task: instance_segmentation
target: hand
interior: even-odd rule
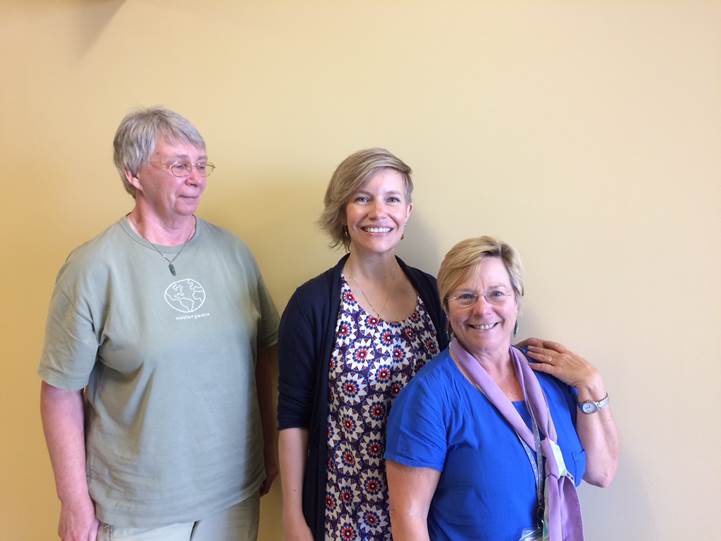
[[[88,497],[84,499],[66,503],[62,502],[58,527],[58,535],[62,541],[96,541],[99,527],[99,522],[96,517],[93,501]]]
[[[580,391],[586,391],[593,395],[593,399],[598,400],[604,396],[597,394],[604,391],[603,384],[600,374],[588,361],[556,342],[534,338],[529,338],[518,345],[528,348],[528,356],[536,363],[530,363],[531,368],[537,371],[550,374],[569,386],[575,387]]]
[[[267,494],[270,490],[274,481],[278,475],[279,470],[277,461],[274,457],[270,458],[265,458],[265,465],[266,477],[261,485],[260,490],[260,495],[261,497]]]

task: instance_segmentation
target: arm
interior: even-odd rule
[[[440,477],[440,472],[430,468],[421,468],[405,466],[392,461],[386,461],[386,468],[389,493],[392,534],[395,541],[430,541],[427,525],[427,517],[431,501]]]
[[[280,455],[280,470],[283,499],[283,528],[286,540],[303,540],[312,541],[313,537],[304,517],[302,507],[302,490],[307,450],[308,430],[300,428],[290,428],[280,431],[279,439]]]
[[[260,490],[261,496],[268,493],[278,473],[277,446],[276,436],[277,432],[275,400],[275,392],[277,377],[277,346],[260,350],[256,370],[256,387],[259,404],[263,434],[264,450],[264,460],[266,476]]]
[[[317,484],[326,463],[319,463],[320,446],[325,444],[325,426],[327,422],[328,362],[335,337],[335,327],[340,300],[340,265],[299,287],[290,298],[281,318],[278,339],[279,354],[278,417],[280,448],[281,480],[283,495],[283,517],[284,539],[310,541],[316,536],[322,536],[323,526],[322,518],[318,519],[318,514],[325,509],[325,501],[316,501],[320,494],[314,492],[309,501],[304,501],[304,490]]]
[[[89,495],[85,467],[84,414],[83,396],[81,391],[67,391],[54,387],[43,382],[41,386],[41,414],[46,441],[54,474],[57,494],[61,504],[58,533],[62,541],[95,541],[99,524],[95,514],[94,505]]]
[[[530,365],[534,370],[546,373],[577,389],[579,402],[590,400],[598,401],[606,395],[606,389],[600,373],[586,360],[570,351],[560,344],[548,340],[528,339],[524,344],[528,346],[529,357],[537,362]],[[596,486],[607,487],[614,478],[618,466],[619,454],[618,432],[610,409],[610,406],[591,414],[576,413],[576,428],[580,439],[586,453],[587,465],[584,480]]]

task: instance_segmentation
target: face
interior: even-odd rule
[[[345,221],[350,237],[352,251],[381,254],[394,251],[402,236],[413,206],[407,200],[403,176],[395,169],[381,169],[356,192],[352,196],[345,209]]]
[[[462,283],[449,294],[447,302],[449,322],[455,336],[468,351],[476,356],[480,355],[497,354],[508,350],[518,313],[518,304],[512,288],[509,275],[501,259],[497,257],[486,257],[481,260],[477,270],[467,275]],[[462,306],[462,302],[457,299],[459,295],[466,298],[477,296],[477,301],[469,306]],[[487,300],[482,293],[491,299],[496,299],[496,303]],[[506,297],[500,294],[507,293]]]
[[[205,188],[207,179],[193,167],[191,173],[185,177],[175,177],[168,168],[175,163],[186,163],[195,164],[208,162],[205,149],[196,147],[188,143],[171,143],[161,138],[157,143],[148,163],[142,167],[135,177],[127,172],[129,182],[136,188],[136,201],[141,202],[146,210],[154,213],[161,219],[173,219],[194,215],[199,205],[200,197]]]

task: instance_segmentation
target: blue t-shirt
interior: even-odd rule
[[[514,430],[482,393],[468,381],[445,350],[423,368],[394,401],[387,424],[386,459],[406,466],[431,468],[442,472],[429,509],[428,526],[431,540],[518,541],[523,529],[535,527],[537,502],[536,481],[528,455]],[[578,485],[585,471],[585,454],[575,429],[576,400],[571,388],[551,376],[536,373],[548,403],[558,436],[558,442],[568,469]],[[525,402],[516,402],[515,406],[528,424],[530,419]]]

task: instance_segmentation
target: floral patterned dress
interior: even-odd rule
[[[386,418],[392,401],[423,365],[439,352],[436,331],[421,299],[417,297],[415,309],[405,321],[388,322],[367,313],[358,303],[344,276],[341,291],[341,303],[336,330],[336,343],[330,360],[329,379],[328,453],[325,524],[326,541],[391,540],[391,534],[384,460]]]

